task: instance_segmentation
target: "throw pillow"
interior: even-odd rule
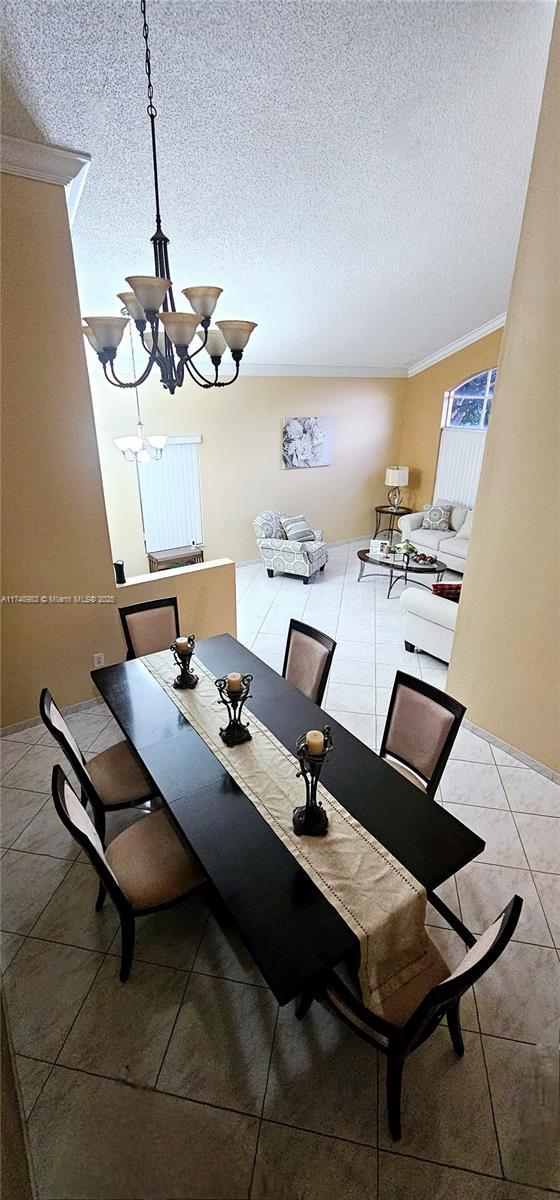
[[[281,524],[286,536],[290,540],[295,540],[301,542],[315,540],[315,536],[313,531],[307,524],[306,520],[302,514],[294,517],[282,517]]]
[[[465,520],[460,529],[457,536],[463,538],[470,538],[472,529],[472,525],[474,510],[470,509],[467,513]]]
[[[452,506],[447,504],[442,504],[438,505],[424,505],[424,515],[422,523],[422,528],[441,531],[447,531],[449,528],[449,522]]]
[[[443,583],[436,583],[432,585],[432,593],[455,602],[458,603],[460,598],[462,584],[460,583],[443,582]]]

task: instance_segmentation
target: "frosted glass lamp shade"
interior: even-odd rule
[[[185,313],[165,312],[160,314],[159,319],[171,341],[178,346],[188,346],[193,338],[201,318],[197,313]]]
[[[403,487],[408,485],[409,479],[409,468],[406,466],[396,466],[392,467],[386,467],[385,484],[390,487]]]
[[[204,347],[210,358],[217,357],[221,358],[226,348],[226,343],[223,335],[219,329],[211,327],[208,331],[207,341]],[[198,329],[197,334],[201,341],[204,341],[205,335],[204,331]]]
[[[165,335],[163,330],[158,330],[157,343],[159,351],[162,356],[165,356],[166,349],[165,340]],[[151,354],[153,346],[153,336],[151,330],[148,329],[144,332],[143,336],[145,344],[150,354]]]
[[[95,317],[85,317],[84,320],[92,332],[96,341],[103,350],[116,350],[120,343],[126,328],[128,324],[129,318],[118,316],[101,316]]]
[[[158,312],[171,284],[170,280],[157,277],[143,276],[126,277],[126,281],[130,286],[139,304],[145,312]]]
[[[226,343],[231,351],[243,351],[246,346],[253,331],[256,327],[256,323],[246,321],[227,320],[223,321],[217,321],[216,324],[222,333]]]
[[[154,449],[162,451],[165,446],[168,439],[166,435],[148,435],[147,440]]]
[[[223,289],[211,286],[198,286],[189,288],[183,289],[183,294],[190,304],[194,312],[199,314],[202,317],[208,317],[212,316],[219,298],[222,293]]]
[[[117,296],[122,302],[123,306],[127,309],[130,317],[134,320],[146,321],[146,318],[144,310],[138,302],[133,291],[126,292],[118,293]]]
[[[89,342],[93,349],[96,353],[100,353],[102,350],[102,346],[98,342],[91,328],[86,325],[82,325],[82,332]]]

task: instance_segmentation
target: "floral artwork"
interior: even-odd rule
[[[334,417],[291,417],[283,419],[282,442],[282,465],[284,469],[304,468],[326,466],[332,464],[332,452],[334,429]]]

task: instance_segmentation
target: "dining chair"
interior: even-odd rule
[[[101,840],[105,840],[106,812],[144,804],[156,798],[157,793],[127,741],[123,740],[95,755],[87,762],[64,718],[48,689],[44,688],[41,693],[39,708],[41,717],[47,729],[60,746],[77,778],[82,792],[82,803],[89,801],[94,815],[95,826]]]
[[[127,647],[127,661],[145,655],[168,649],[179,634],[179,623],[177,599],[174,595],[118,608]]]
[[[468,950],[460,964],[452,972],[439,954],[432,969],[416,977],[383,1003],[383,1015],[366,1007],[361,999],[357,973],[338,969],[331,973],[322,986],[302,997],[296,1010],[296,1017],[303,1018],[316,998],[328,1006],[357,1034],[374,1046],[387,1057],[386,1091],[389,1129],[394,1141],[401,1138],[401,1091],[404,1060],[426,1041],[446,1017],[453,1047],[460,1057],[465,1053],[460,1023],[460,1000],[464,993],[484,975],[500,956],[512,938],[520,916],[523,900],[516,894],[497,919],[477,940],[469,933]]]
[[[59,765],[54,766],[52,776],[52,794],[57,813],[67,830],[88,856],[99,878],[96,912],[101,910],[108,894],[118,910],[121,928],[121,953],[120,980],[124,983],[130,975],[134,950],[136,918],[165,909],[180,901],[206,880],[198,863],[177,832],[164,808],[145,816],[121,832],[106,848],[89,816]]]
[[[466,708],[452,697],[430,684],[401,671],[397,670],[379,753],[393,768],[422,790],[429,798],[433,798],[457,735]]]
[[[321,704],[328,678],[336,645],[334,639],[314,628],[298,620],[291,618],[289,626],[282,675],[299,690],[316,704]]]

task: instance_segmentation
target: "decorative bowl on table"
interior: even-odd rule
[[[413,560],[416,563],[420,565],[434,565],[437,561],[437,557],[433,555],[428,555],[422,552],[423,553],[416,553]]]

